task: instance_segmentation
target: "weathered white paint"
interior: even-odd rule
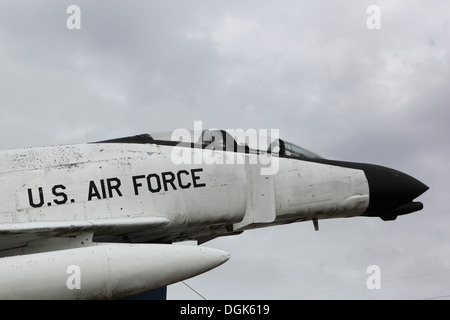
[[[35,275],[50,265],[49,273],[54,275],[56,266],[68,265],[76,256],[76,263],[84,264],[84,256],[92,267],[85,266],[98,289],[87,290],[103,297],[115,296],[114,289],[107,289],[104,277],[95,282],[96,278],[110,261],[106,248],[95,246],[97,241],[120,242],[165,242],[195,239],[204,242],[219,236],[235,234],[249,229],[299,221],[355,216],[361,215],[370,203],[368,183],[363,171],[300,160],[276,157],[277,169],[273,174],[261,174],[262,163],[255,154],[249,154],[186,148],[182,152],[191,153],[192,162],[186,164],[172,162],[173,147],[153,144],[137,144],[99,143],[5,151],[0,151],[0,255],[7,258],[0,258],[0,288],[13,288],[10,279],[28,279],[31,296],[24,290],[1,291],[4,297],[31,297],[45,281],[24,275],[24,269]],[[200,258],[198,264],[188,256],[209,255],[200,249],[196,252],[171,249],[159,250],[168,247],[112,246],[111,251],[117,259],[129,260],[145,251],[146,261],[162,259],[162,264],[144,268],[144,263],[137,267],[144,275],[156,280],[157,285],[167,285],[204,269]],[[61,292],[51,285],[44,290],[48,297]],[[129,276],[125,273],[116,275],[108,274],[109,280]],[[217,255],[211,253],[213,264],[218,264]],[[120,269],[135,268],[124,264]],[[129,283],[137,284],[130,275]],[[145,290],[155,287],[147,283]],[[270,155],[263,155],[267,161]]]

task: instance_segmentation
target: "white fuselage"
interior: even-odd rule
[[[162,217],[170,220],[168,224],[150,232],[144,230],[124,235],[105,232],[95,235],[109,241],[154,242],[167,242],[189,239],[206,240],[256,227],[316,219],[356,216],[362,214],[369,204],[369,188],[364,172],[360,170],[273,156],[278,161],[276,171],[271,174],[262,174],[257,155],[195,148],[184,148],[184,152],[191,153],[193,162],[177,164],[173,160],[173,146],[149,144],[98,143],[4,151],[0,151],[0,223],[13,223],[147,217]],[[208,154],[208,163],[203,161]]]

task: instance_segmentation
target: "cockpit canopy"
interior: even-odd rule
[[[222,150],[233,151],[238,151],[239,148],[244,148],[246,153],[250,150],[263,151],[270,153],[274,153],[283,156],[304,159],[324,159],[315,153],[290,142],[285,141],[279,138],[273,139],[269,137],[258,135],[253,135],[246,132],[238,132],[233,136],[229,133],[223,130],[203,130],[200,142],[207,145],[211,150],[215,146]]]
[[[284,155],[290,157],[292,157],[304,159],[322,159],[324,158],[315,153],[306,149],[289,142],[285,141],[284,142],[285,148]]]
[[[283,157],[307,160],[324,159],[315,153],[290,142],[277,138],[273,139],[269,137],[242,131],[233,132],[233,135],[224,130],[208,129],[199,132],[184,130],[169,132],[151,134],[145,134],[95,142],[98,143],[137,143],[139,144],[152,143],[163,145],[175,145],[198,148],[236,152],[253,153],[257,154],[264,153],[274,154]]]

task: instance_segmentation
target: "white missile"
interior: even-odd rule
[[[225,262],[229,259],[229,254],[224,251],[202,247],[159,244],[99,244],[94,246],[2,258],[0,262],[0,299],[114,299],[140,293],[177,282],[200,274],[216,267]]]

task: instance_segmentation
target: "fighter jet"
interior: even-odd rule
[[[188,137],[178,134],[145,134],[82,144],[0,151],[0,299],[114,299],[126,297],[169,285],[205,272],[220,265],[229,259],[229,254],[223,251],[205,247],[204,243],[217,237],[237,235],[247,230],[297,222],[312,221],[315,229],[319,229],[319,220],[363,216],[394,220],[400,215],[422,210],[423,204],[414,200],[429,188],[411,176],[393,169],[376,165],[326,159],[297,145],[281,139],[255,136],[242,139],[236,132],[208,129]],[[176,243],[188,240],[197,240],[198,246],[187,246]]]

